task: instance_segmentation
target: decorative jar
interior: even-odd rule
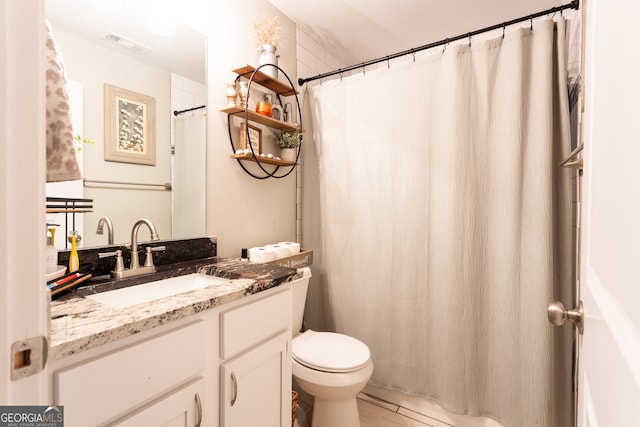
[[[259,47],[260,54],[258,60],[258,66],[267,65],[278,65],[278,59],[275,53],[276,47],[272,45],[266,44]],[[275,67],[268,66],[260,68],[259,72],[260,71],[269,76],[275,79],[279,78],[278,77],[278,69]]]

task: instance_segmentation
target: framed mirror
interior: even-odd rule
[[[82,236],[81,247],[104,246],[108,244],[108,230],[102,236],[96,233],[101,218],[107,217],[113,225],[114,244],[129,243],[132,227],[136,220],[143,217],[153,221],[162,240],[201,237],[205,234],[205,211],[206,107],[206,84],[206,36],[174,19],[177,14],[161,7],[166,2],[151,2],[143,0],[46,0],[46,17],[61,52],[67,75],[75,134],[94,143],[77,144],[78,156],[84,179],[78,182],[47,184],[47,196],[84,198],[93,199],[93,212],[77,214],[73,224],[61,214],[47,214],[47,222],[60,224],[57,236],[67,234],[75,228]],[[146,101],[136,108],[143,109],[151,99],[155,108],[149,110],[149,117],[139,113],[138,122],[144,118],[146,125],[153,124],[154,162],[132,162],[120,161],[108,152],[118,146],[118,138],[137,123],[118,116],[133,111],[107,111],[105,100],[105,87],[120,87],[124,93],[137,93]],[[116,122],[123,128],[104,130],[107,122]],[[65,248],[65,238],[56,237],[56,247]],[[192,110],[176,116],[173,111]]]

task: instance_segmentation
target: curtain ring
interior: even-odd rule
[[[390,59],[388,55],[386,58],[386,59],[388,67],[389,70],[390,68]]]
[[[505,38],[505,34],[506,26],[504,22],[503,23],[503,27],[502,25],[503,32],[502,36],[503,40]]]
[[[413,62],[417,61],[416,60],[415,52],[413,48],[411,48],[411,53],[413,57]]]
[[[532,32],[533,28],[533,14],[531,14],[530,17],[530,29]]]
[[[364,77],[366,74],[366,66],[364,62],[362,63],[363,75]]]
[[[469,41],[468,44],[470,48],[471,46],[471,34],[469,31],[468,36]]]
[[[340,80],[342,81],[343,77],[343,72],[341,71],[339,72],[340,76]]]
[[[448,37],[447,39],[446,37],[445,42],[443,45],[443,53],[445,52],[448,44]]]

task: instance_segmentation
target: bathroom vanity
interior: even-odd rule
[[[296,277],[296,269],[272,265],[252,264],[236,260],[206,259],[159,268],[160,273],[189,275],[196,273],[229,279],[217,284],[138,305],[111,306],[80,295],[71,295],[51,303],[50,347],[47,368],[50,381],[48,401],[64,407],[66,425],[70,427],[102,425],[132,426],[153,425],[192,426],[291,426],[291,373],[290,352],[292,311],[291,290],[287,283]],[[107,281],[98,286],[110,286]]]

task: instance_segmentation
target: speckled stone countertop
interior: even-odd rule
[[[206,258],[197,260],[161,266],[155,274],[113,281],[107,275],[91,279],[90,284],[51,303],[51,321],[49,333],[49,360],[56,360],[195,314],[286,283],[296,278],[297,271],[294,269],[262,264],[254,264],[235,259]],[[120,309],[116,309],[83,297],[89,294],[192,273],[200,273],[233,279],[228,282],[146,303]]]

